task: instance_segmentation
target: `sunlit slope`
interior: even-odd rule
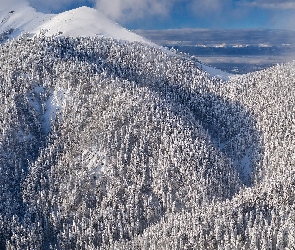
[[[244,103],[241,93],[251,87],[236,88],[231,84],[212,79],[192,61],[165,53],[160,49],[145,46],[139,43],[122,43],[113,39],[99,38],[57,38],[44,36],[31,38],[25,36],[1,46],[2,55],[0,67],[1,83],[1,185],[0,208],[2,227],[1,246],[20,244],[24,247],[38,249],[56,245],[68,248],[74,246],[103,248],[110,247],[113,241],[131,240],[169,215],[198,208],[206,210],[209,205],[218,201],[222,205],[225,200],[234,198],[242,189],[251,190],[262,183],[260,176],[263,171],[264,144],[262,131],[266,128],[259,123],[253,107]],[[23,238],[11,238],[10,232],[21,226]],[[83,232],[84,227],[90,228],[88,232]],[[39,221],[51,221],[45,224]]]
[[[112,21],[104,16],[104,14],[92,8],[86,7],[79,8],[64,12],[55,16],[51,19],[36,28],[33,32],[37,33],[40,29],[48,31],[48,35],[53,35],[59,33],[64,36],[77,37],[77,36],[84,37],[103,36],[120,40],[133,41],[148,43],[148,41],[142,37],[131,32]]]
[[[39,34],[41,32],[48,36],[59,36],[82,37],[107,37],[123,41],[138,42],[142,42],[149,45],[156,46],[142,37],[126,29],[104,16],[104,14],[92,8],[86,7],[82,7],[68,11],[63,12],[59,14],[45,14],[37,11],[24,1],[17,2],[13,0],[10,4],[6,3],[5,5],[0,6],[0,39],[4,41],[9,38],[14,38],[24,33],[35,34]]]

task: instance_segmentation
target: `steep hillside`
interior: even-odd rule
[[[0,19],[0,145],[0,249],[292,249],[295,245],[295,120],[294,111],[295,63],[280,65],[262,71],[236,77],[226,82],[203,71],[204,65],[192,58],[166,51],[112,22],[94,9],[83,7],[56,15],[46,15],[38,12],[25,3],[14,0],[1,6]],[[208,67],[204,69],[218,75]]]
[[[1,191],[0,202],[2,246],[27,247],[37,249],[56,245],[57,249],[92,246],[105,248],[112,245],[114,241],[131,240],[172,212],[189,211],[196,206],[205,209],[209,203],[230,199],[242,189],[253,186],[260,171],[263,149],[261,144],[260,131],[252,114],[239,103],[221,92],[224,85],[216,80],[212,80],[189,60],[165,54],[162,50],[147,47],[137,43],[123,44],[111,39],[100,38],[80,38],[23,37],[1,46],[1,146]]]
[[[243,76],[227,83],[211,78],[192,61],[165,53],[160,49],[145,46],[139,43],[121,43],[114,39],[91,37],[86,38],[50,37],[41,36],[32,38],[25,36],[1,45],[0,76],[0,129],[0,248],[25,249],[106,249],[110,248],[121,249],[209,249],[221,247],[244,249],[265,249],[265,243],[276,249],[293,245],[294,239],[294,141],[294,63]]]
[[[295,143],[294,91],[295,79],[294,62],[274,67],[266,70],[245,75],[219,88],[221,95],[234,101],[239,101],[246,111],[250,112],[256,123],[256,128],[260,133],[263,157],[259,164],[259,168],[253,186],[240,190],[233,198],[225,201],[214,201],[204,206],[193,205],[189,211],[183,209],[177,213],[173,212],[166,215],[156,224],[146,229],[143,234],[130,241],[116,242],[112,245],[116,249],[293,249],[295,245],[295,214],[294,210],[295,186]]]

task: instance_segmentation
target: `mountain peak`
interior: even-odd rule
[[[45,14],[37,11],[27,3],[22,1],[18,2],[13,0],[10,4],[7,3],[0,8],[0,34],[1,40],[5,40],[5,38],[14,38],[23,33],[38,34],[42,31],[46,30],[45,34],[49,36],[54,35],[77,37],[88,37],[101,36],[132,42],[136,41],[151,45],[152,43],[140,36],[126,29],[109,19],[101,12],[95,9],[85,6],[57,14]]]
[[[84,6],[58,14],[46,22],[45,22],[36,28],[32,33],[37,33],[41,30],[47,30],[48,35],[60,34],[63,36],[67,36],[76,37],[80,36],[87,37],[100,36],[109,37],[120,40],[126,40],[131,42],[136,41],[140,42],[149,43],[146,39],[129,31],[116,23],[107,18],[103,13],[95,9],[88,7]]]

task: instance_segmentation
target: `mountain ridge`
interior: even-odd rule
[[[10,5],[0,13],[0,20],[3,20],[0,24],[0,41],[4,42],[8,39],[13,39],[24,33],[28,33],[32,35],[37,35],[41,33],[47,36],[68,36],[75,37],[79,36],[90,37],[104,37],[116,39],[122,41],[143,43],[149,46],[162,49],[166,53],[175,54],[167,49],[158,45],[143,37],[125,28],[105,17],[103,13],[95,9],[84,6],[57,14],[46,14],[38,12],[27,3],[21,1],[21,5],[16,3]],[[199,65],[213,77],[214,76],[227,80],[232,74],[201,64]]]
[[[46,14],[38,12],[27,3],[21,1],[21,4],[15,4],[7,5],[5,9],[0,12],[0,35],[10,30],[13,31],[9,34],[9,38],[14,38],[23,33],[38,34],[43,31],[47,36],[56,35],[60,35],[76,37],[77,36],[103,36],[124,41],[137,42],[142,42],[153,46],[157,46],[140,36],[126,29],[114,22],[104,16],[103,13],[95,9],[85,6],[57,14]]]

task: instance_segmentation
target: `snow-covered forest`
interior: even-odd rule
[[[226,82],[217,78],[212,78],[200,68],[198,63],[186,56],[169,53],[138,43],[121,42],[110,38],[68,38],[24,35],[0,46],[0,249],[295,249],[295,62],[236,77]]]

